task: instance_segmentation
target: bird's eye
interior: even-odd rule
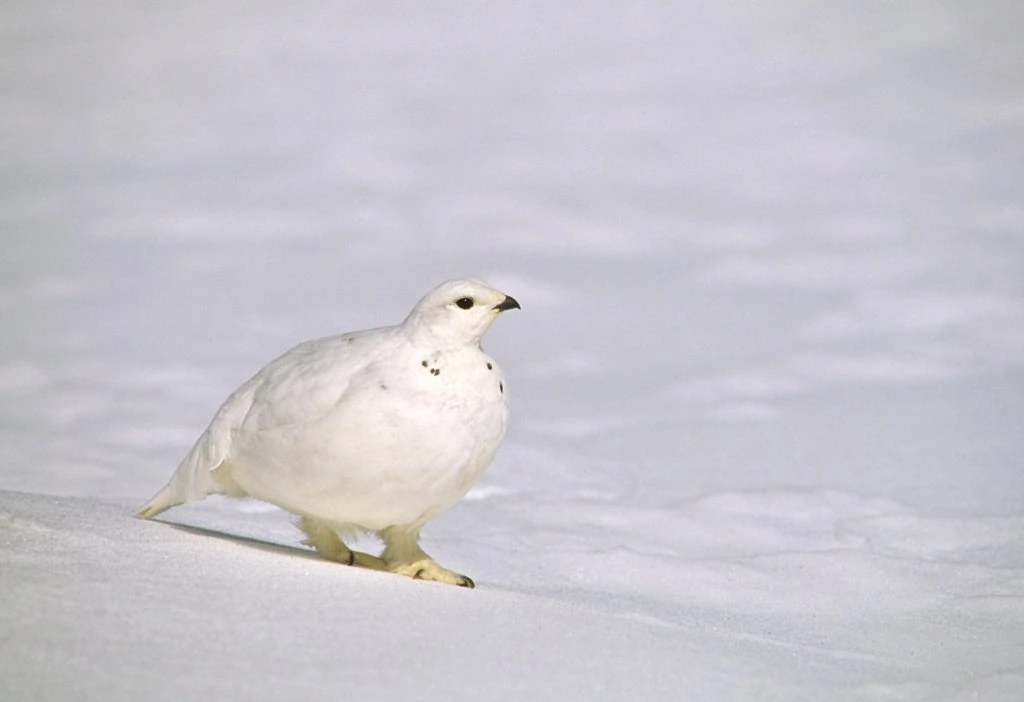
[[[474,300],[469,297],[463,297],[456,300],[455,304],[460,308],[464,310],[468,310],[474,306]]]

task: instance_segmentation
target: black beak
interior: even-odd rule
[[[493,308],[494,309],[500,311],[504,311],[512,309],[521,309],[520,304],[512,297],[506,295],[504,300]]]

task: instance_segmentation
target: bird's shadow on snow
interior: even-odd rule
[[[243,535],[226,532],[210,528],[175,522],[157,520],[170,527],[195,535],[207,537],[240,544],[261,551],[322,561],[322,557],[313,550],[302,547],[287,545]]]

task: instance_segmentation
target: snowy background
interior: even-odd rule
[[[1014,0],[526,3],[248,2],[133,4],[21,0],[0,7],[0,700],[351,699],[1024,700],[1024,5]],[[479,585],[473,592],[340,567],[312,557],[284,514],[257,504],[213,501],[166,514],[182,527],[131,520],[131,512],[162,485],[225,396],[268,360],[302,339],[399,321],[434,283],[479,275],[519,299],[524,311],[503,317],[485,341],[510,378],[513,420],[500,458],[463,503],[427,526],[425,548]]]

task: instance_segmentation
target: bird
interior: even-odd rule
[[[166,485],[136,513],[148,520],[171,508],[216,494],[260,499],[293,514],[308,544],[324,558],[345,564],[473,589],[473,579],[441,566],[418,545],[423,524],[458,502],[491,463],[507,431],[509,404],[505,376],[496,361],[482,350],[481,340],[492,323],[505,311],[521,308],[518,300],[477,279],[446,281],[426,294],[400,324],[311,340],[297,345],[262,368],[224,401],[208,426],[174,472]],[[378,556],[351,550],[344,541],[359,533],[375,533],[384,545]]]

